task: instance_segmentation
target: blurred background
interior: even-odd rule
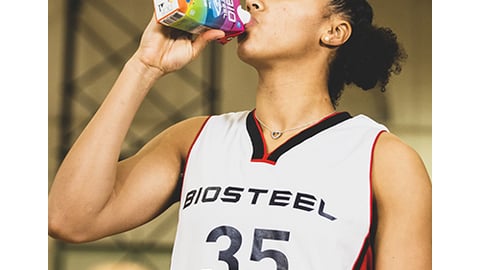
[[[49,0],[48,4],[48,154],[49,188],[61,160],[70,146],[96,110],[112,85],[124,63],[136,49],[142,32],[153,12],[153,1],[111,0]],[[384,1],[370,0],[375,12],[374,22],[378,25],[390,27],[398,36],[409,56],[400,75],[392,77],[386,92],[382,93],[378,89],[365,92],[353,87],[347,87],[340,101],[339,110],[346,110],[353,114],[365,114],[388,126],[390,130],[416,149],[423,159],[430,174],[432,166],[432,2],[426,0]],[[136,151],[148,140],[165,128],[178,121],[195,115],[254,109],[256,74],[254,70],[239,60],[236,55],[236,41],[225,45],[211,43],[199,58],[180,71],[163,78],[148,95],[134,121],[123,148],[122,157],[130,155]],[[177,204],[150,223],[135,230],[86,244],[68,244],[48,238],[49,270],[162,269],[169,269],[169,261],[175,232]]]

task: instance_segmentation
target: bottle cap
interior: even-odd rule
[[[245,27],[244,27],[251,19],[251,15],[248,11],[244,10],[240,5],[237,8],[236,12],[238,16],[239,20],[237,20],[236,25],[238,27],[237,31],[228,32],[225,32],[226,35],[222,38],[218,40],[221,44],[225,44],[231,40],[245,31]]]
[[[238,6],[237,11],[237,13],[239,17],[243,24],[247,24],[251,19],[251,15],[248,11],[244,10],[241,6]]]

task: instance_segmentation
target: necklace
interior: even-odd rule
[[[300,129],[304,128],[318,121],[319,120],[315,120],[302,125],[297,127],[283,130],[275,130],[271,128],[264,123],[257,117],[258,122],[267,129],[270,133],[271,138],[275,140],[279,139],[284,133]]]

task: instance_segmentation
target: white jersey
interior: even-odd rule
[[[362,115],[352,117],[346,112],[331,115],[296,135],[272,152],[267,154],[261,127],[255,116],[255,111],[212,116],[205,123],[191,148],[186,164],[180,201],[179,220],[171,264],[171,270],[304,270],[373,269],[372,237],[375,223],[373,210],[370,173],[373,149],[379,134],[387,128]]]

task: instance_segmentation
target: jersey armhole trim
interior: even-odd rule
[[[372,180],[373,172],[373,165],[374,153],[376,145],[381,134],[388,131],[386,130],[380,130],[377,134],[374,140],[371,148],[370,159],[369,177],[370,197],[370,227],[368,233],[365,238],[362,247],[352,268],[354,270],[372,270],[375,268],[374,263],[374,247],[375,235],[377,224],[376,208],[374,199],[373,190],[373,184]]]
[[[195,137],[190,146],[183,166],[183,170],[180,177],[179,182],[180,182],[179,185],[181,185],[180,190],[180,203],[183,193],[183,186],[185,174],[188,164],[189,159],[193,148],[205,127],[207,123],[210,119],[213,116],[209,115],[204,121],[202,125],[199,129]]]

